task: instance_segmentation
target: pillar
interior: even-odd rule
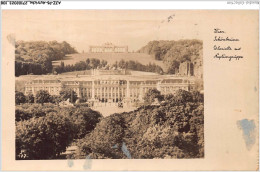
[[[126,93],[126,97],[129,98],[130,97],[130,93],[129,84],[130,86],[129,80],[127,80],[127,84]]]
[[[158,81],[157,84],[157,90],[160,91],[161,91],[161,81]]]
[[[95,97],[95,93],[94,80],[92,82],[92,99],[96,98]]]
[[[110,99],[113,99],[112,88],[111,86],[110,89],[110,95],[111,93]]]
[[[80,88],[77,88],[77,93],[78,97],[82,98],[81,97],[81,93]]]
[[[119,89],[120,91],[120,86],[118,85],[117,89],[118,95],[117,97],[119,101],[120,98],[120,94]],[[120,81],[119,80],[119,82],[120,82]]]
[[[143,96],[143,92],[142,83],[140,83],[139,86],[139,97],[138,95],[139,99],[140,100],[141,100]]]

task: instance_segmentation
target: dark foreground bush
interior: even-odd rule
[[[17,159],[23,159],[18,155],[22,152],[25,152],[26,156],[25,159],[52,159],[58,157],[61,152],[65,151],[66,147],[70,144],[73,139],[73,125],[71,121],[66,117],[62,115],[53,112],[48,114],[44,117],[34,118],[24,121],[17,122],[16,127],[16,151]]]
[[[101,120],[93,131],[85,136],[85,138],[78,140],[77,144],[80,148],[82,157],[89,155],[93,158],[101,159],[106,158],[116,159],[127,158],[143,159],[164,158],[202,158],[204,155],[204,107],[202,102],[194,102],[192,95],[181,90],[177,95],[168,98],[163,106],[144,106],[135,111],[127,113],[117,114],[112,115]]]
[[[30,106],[26,104],[16,107],[16,159],[54,159],[59,158],[60,153],[64,152],[67,146],[69,146],[74,139],[83,138],[85,135],[93,130],[102,117],[101,114],[86,107],[58,107],[53,105],[47,104],[46,105],[36,104]]]

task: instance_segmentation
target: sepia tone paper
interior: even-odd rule
[[[32,11],[4,10],[3,15],[3,35],[2,40],[3,44],[2,81],[3,85],[2,126],[3,131],[2,158],[3,170],[107,170],[111,171],[118,170],[245,170],[258,170],[258,119],[258,74],[259,68],[258,53],[259,41],[258,14],[257,10],[166,10],[117,10],[89,10],[80,11],[74,10],[50,10]],[[14,53],[15,49],[14,45],[16,40],[42,40],[49,41],[54,40],[61,41],[66,40],[82,51],[87,51],[89,46],[101,44],[108,41],[113,42],[117,45],[129,45],[129,51],[134,51],[153,40],[178,40],[182,39],[198,39],[203,41],[203,69],[204,91],[204,158],[194,159],[95,159],[72,160],[74,165],[70,166],[71,160],[15,160],[15,95]],[[222,51],[213,50],[215,45],[236,47],[242,49],[225,53],[244,57],[242,58],[213,58],[218,52],[223,55]],[[231,39],[239,39],[239,41],[214,41],[215,36],[229,37]],[[214,33],[215,29],[220,29],[226,33]],[[171,15],[171,22],[167,22]],[[96,33],[91,35],[86,33]]]

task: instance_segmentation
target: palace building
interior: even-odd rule
[[[46,90],[52,95],[59,95],[59,92],[64,89],[70,89],[76,92],[79,98],[86,98],[86,99],[98,102],[117,102],[128,101],[132,103],[138,101],[142,101],[145,94],[148,90],[154,88],[160,91],[163,95],[167,94],[172,93],[180,89],[191,91],[194,89],[194,78],[186,76],[164,75],[159,75],[152,73],[132,71],[131,72],[127,72],[123,70],[116,72],[110,70],[111,74],[107,71],[100,71],[93,70],[92,75],[80,75],[76,76],[60,75],[42,75],[30,81],[25,84],[25,95],[31,94],[36,95],[37,91],[42,90]]]
[[[128,51],[128,46],[116,46],[111,43],[106,43],[100,46],[92,46],[94,45],[89,46],[89,52],[92,53],[127,53]]]

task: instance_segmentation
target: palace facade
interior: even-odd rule
[[[128,51],[128,46],[116,46],[111,43],[106,43],[100,46],[95,46],[93,45],[89,46],[89,52],[92,53],[127,53]]]
[[[131,74],[125,74],[130,72],[121,71],[116,74],[112,70],[113,76],[108,71],[104,72],[100,71],[95,71],[90,75],[69,76],[67,75],[42,75],[30,81],[25,84],[25,95],[31,94],[36,95],[37,91],[42,90],[46,90],[52,95],[59,95],[60,91],[64,89],[70,89],[76,92],[79,98],[83,98],[100,102],[119,102],[127,100],[133,103],[133,102],[142,101],[145,94],[148,90],[154,88],[160,91],[163,95],[167,94],[172,93],[180,89],[191,91],[194,89],[194,78],[185,76],[165,75],[159,75],[150,73],[142,72],[131,72]]]

